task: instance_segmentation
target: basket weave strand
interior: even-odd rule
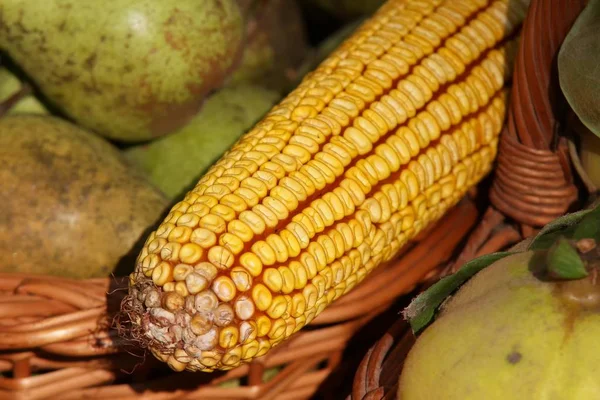
[[[500,137],[497,164],[489,194],[490,206],[482,221],[471,235],[457,259],[443,273],[455,272],[460,266],[477,254],[483,243],[493,239],[497,232],[506,228],[505,222],[515,222],[520,226],[522,235],[512,242],[530,236],[546,224],[563,214],[576,204],[579,192],[575,185],[566,139],[558,134],[567,116],[568,106],[560,90],[556,72],[556,58],[560,45],[577,17],[585,5],[586,0],[532,0],[522,27],[521,39],[514,67],[510,103],[508,109],[508,119]]]
[[[556,77],[556,56],[560,45],[577,17],[585,5],[586,0],[533,0],[522,29],[522,40],[514,68],[514,80],[507,124],[501,137],[495,178],[490,193],[490,201],[498,210],[522,224],[540,227],[565,213],[577,198],[577,189],[574,184],[565,140],[557,136],[557,131],[566,116],[567,107]]]
[[[516,62],[508,120],[500,139],[497,164],[490,194],[490,200],[493,206],[487,209],[482,220],[471,234],[467,243],[451,268],[441,268],[429,283],[451,271],[455,271],[465,262],[474,257],[505,249],[523,237],[512,227],[504,223],[507,216],[526,227],[540,227],[566,212],[577,198],[577,189],[574,184],[564,141],[557,137],[557,131],[568,110],[561,96],[556,77],[555,60],[560,46],[575,20],[585,5],[586,0],[532,0],[528,14],[523,24],[522,38]],[[397,398],[397,384],[404,360],[414,342],[415,338],[406,321],[398,320],[365,355],[354,377],[352,393],[347,400],[389,400]]]
[[[126,279],[92,279],[83,281],[21,274],[0,274],[0,373],[9,373],[11,377],[0,378],[0,400],[25,399],[136,399],[142,394],[149,399],[248,399],[299,400],[309,398],[336,367],[348,341],[355,332],[393,303],[397,297],[410,291],[432,271],[450,259],[463,239],[476,223],[479,213],[473,201],[466,197],[437,223],[410,245],[400,258],[377,269],[362,283],[327,309],[294,337],[255,362],[220,374],[174,373],[152,357],[140,358],[139,351],[131,355],[129,344],[120,340],[111,325],[112,318],[125,294]],[[274,367],[283,367],[271,381],[263,382],[263,370]],[[244,378],[239,387],[220,387],[219,384],[237,378]]]

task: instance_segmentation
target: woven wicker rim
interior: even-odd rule
[[[0,399],[21,397],[31,399],[58,396],[62,399],[79,398],[106,398],[133,399],[139,395],[138,390],[155,392],[156,399],[187,398],[218,399],[303,399],[309,397],[336,366],[347,342],[357,330],[386,308],[399,296],[411,290],[433,270],[451,258],[456,248],[476,223],[479,214],[474,202],[467,197],[445,215],[437,224],[421,234],[399,259],[378,268],[359,286],[328,308],[305,329],[257,361],[221,374],[170,373],[156,380],[144,381],[144,371],[136,370],[136,378],[143,380],[138,384],[109,384],[123,375],[115,366],[129,371],[141,360],[127,353],[128,347],[109,326],[112,316],[124,294],[125,279],[92,279],[84,281],[22,274],[0,274],[0,371],[10,371],[15,376],[10,379],[0,379]],[[216,386],[229,379],[247,377],[247,383],[235,388],[225,388]],[[285,366],[269,383],[262,380],[262,371],[275,366]],[[155,360],[149,360],[146,369],[159,368]],[[31,376],[36,369],[50,369],[45,374]],[[190,376],[194,377],[195,384],[190,388]]]
[[[508,121],[501,136],[498,163],[490,194],[491,206],[486,212],[481,222],[473,232],[461,254],[450,269],[438,271],[440,275],[457,270],[464,262],[477,256],[498,251],[534,233],[540,227],[561,215],[576,203],[577,192],[564,139],[557,138],[558,129],[565,121],[568,111],[556,79],[555,61],[560,45],[587,1],[583,0],[532,0],[528,14],[523,24],[523,31],[515,68],[513,87]],[[397,398],[397,381],[402,369],[402,364],[415,339],[406,322],[399,319],[366,354],[356,372],[352,393],[348,400],[380,400]],[[520,233],[507,221],[507,216],[522,227]]]

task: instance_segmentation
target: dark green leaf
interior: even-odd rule
[[[414,333],[416,334],[423,330],[432,320],[438,308],[447,297],[477,273],[498,260],[521,251],[516,249],[508,252],[500,252],[480,257],[467,263],[453,275],[443,278],[415,298],[403,312],[404,316],[409,322]],[[565,215],[546,225],[530,243],[526,250],[548,250],[564,237],[571,239],[578,237],[585,238],[598,235],[600,230],[600,201],[587,209]],[[578,260],[569,259],[571,263],[569,266],[563,265],[564,250],[559,249],[558,253],[551,256],[556,275],[569,279],[581,277],[583,273],[587,273],[577,253],[575,254]]]
[[[562,236],[570,238],[573,237],[574,233],[577,228],[577,224],[588,214],[593,211],[591,209],[587,209],[565,215],[551,222],[541,229],[541,230],[532,241],[529,246],[528,250],[545,250],[550,248],[556,241],[556,240]]]
[[[590,0],[578,17],[562,44],[558,56],[558,67],[560,87],[571,107],[585,126],[600,137],[600,108],[597,103],[600,91],[600,0]]]
[[[403,312],[404,316],[409,322],[414,333],[418,333],[430,323],[434,316],[435,312],[439,306],[447,297],[478,272],[489,266],[496,261],[514,253],[508,252],[500,252],[482,256],[465,264],[455,273],[440,280],[425,291],[418,295]]]
[[[574,240],[578,240],[588,238],[600,241],[600,207],[596,207],[583,217],[580,223],[578,223],[572,237]]]
[[[580,279],[586,277],[588,274],[584,264],[577,251],[566,239],[559,239],[549,250],[546,258],[549,272],[552,276],[563,279]]]

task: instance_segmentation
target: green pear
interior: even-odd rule
[[[364,16],[344,25],[320,42],[314,50],[306,57],[302,63],[296,70],[297,79],[295,83],[299,84],[304,76],[315,69],[325,60],[346,40],[350,37],[365,20]]]
[[[113,272],[117,274],[129,273],[147,232],[163,215],[169,201],[140,174],[131,168],[117,148],[98,136],[62,119],[50,116],[28,115],[13,115],[0,118],[0,225],[0,271],[44,274],[77,278],[104,277]]]
[[[206,95],[221,85],[240,57],[244,26],[241,12],[235,0],[182,0],[176,1],[148,0],[79,1],[75,0],[3,0],[0,5],[0,46],[38,87],[48,101],[82,126],[114,140],[129,142],[141,141],[165,135],[185,125],[198,111]]]
[[[334,16],[343,20],[350,20],[359,16],[369,15],[376,11],[379,7],[385,3],[385,0],[301,0],[301,3],[304,3],[309,6],[316,7],[325,11]]]
[[[124,150],[126,156],[132,163],[145,172],[152,182],[172,199],[176,199],[192,186],[207,169],[215,162],[247,131],[271,108],[280,97],[279,93],[259,86],[246,84],[240,86],[224,88],[209,98],[201,111],[190,123],[175,133],[148,143],[134,146]]]
[[[13,74],[6,68],[0,67],[0,113],[4,113],[1,115],[20,114],[48,114],[48,112],[44,105],[31,93],[22,92],[25,90],[23,84],[20,79]],[[7,101],[10,101],[16,94],[17,96],[13,104],[8,104]]]
[[[398,399],[407,400],[443,399],[448,400],[547,400],[551,399],[572,400],[597,400],[600,387],[596,369],[600,359],[600,345],[597,340],[600,333],[600,288],[595,279],[553,281],[538,274],[540,261],[535,252],[529,251],[511,255],[496,262],[476,275],[447,300],[437,319],[419,337],[406,358],[399,382]],[[593,252],[595,265],[600,261],[599,253]]]
[[[579,133],[580,145],[579,154],[582,166],[589,180],[596,188],[600,188],[600,137],[586,129],[581,129]]]
[[[237,0],[245,12],[246,28],[246,42],[241,63],[232,75],[228,83],[230,85],[236,85],[240,83],[256,83],[271,89],[277,90],[284,94],[291,90],[296,77],[296,70],[307,56],[310,49],[308,44],[305,24],[299,7],[296,0],[271,0],[252,7],[254,0]]]
[[[594,400],[599,398],[600,388],[597,367],[600,363],[600,254],[600,201],[596,200],[585,208],[558,218],[507,251],[484,255],[466,263],[453,274],[445,276],[420,294],[403,312],[417,337],[405,360],[395,360],[402,368],[398,383],[397,398],[403,400],[552,400]]]

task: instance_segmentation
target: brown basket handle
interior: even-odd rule
[[[500,138],[497,162],[489,194],[491,203],[482,220],[470,236],[461,253],[446,272],[454,272],[467,261],[478,255],[496,251],[532,234],[538,229],[568,211],[578,199],[578,189],[574,183],[567,141],[560,131],[565,122],[569,108],[558,83],[556,58],[561,45],[577,17],[586,5],[587,0],[532,0],[522,28],[521,38],[514,68],[512,89],[507,122]],[[521,227],[521,235],[504,223],[508,217]]]
[[[565,213],[577,198],[577,189],[574,183],[566,139],[559,136],[559,128],[565,121],[568,108],[558,82],[556,58],[561,45],[577,17],[585,6],[586,0],[533,0],[523,25],[522,36],[514,69],[514,78],[508,120],[500,141],[496,172],[490,194],[490,201],[499,211],[521,224],[539,228]]]

